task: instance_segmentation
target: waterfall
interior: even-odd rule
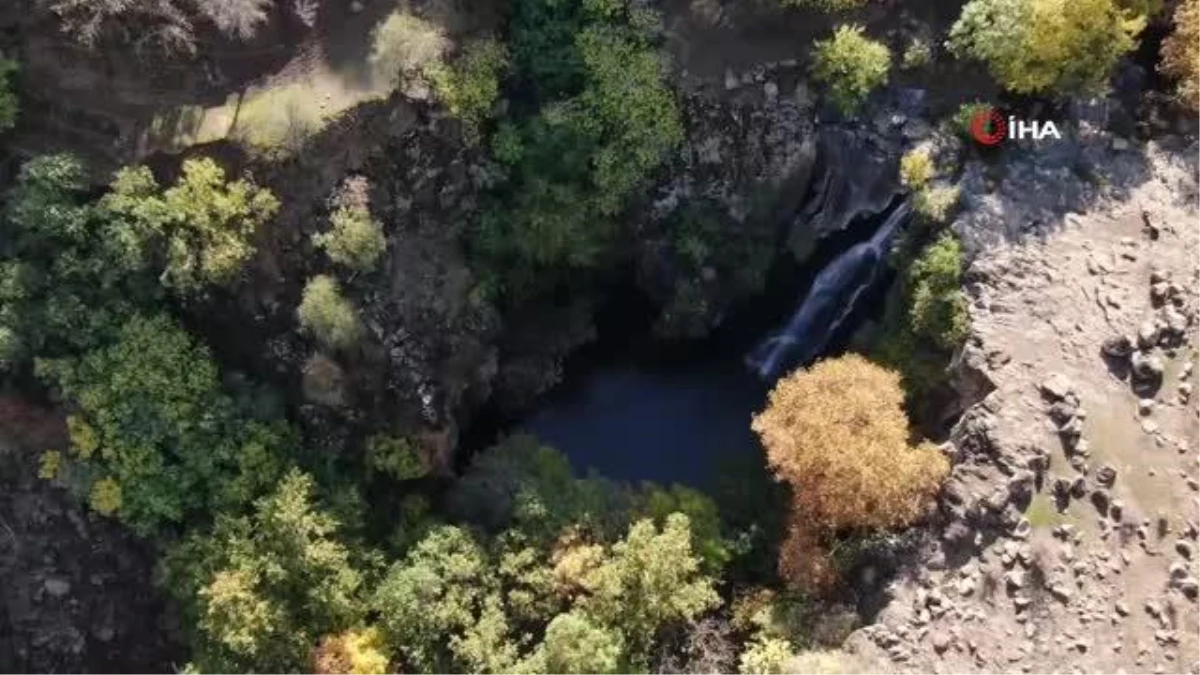
[[[810,365],[820,355],[864,294],[875,285],[888,253],[892,237],[907,219],[911,210],[906,199],[894,209],[869,240],[854,245],[831,262],[817,275],[803,301],[787,325],[758,344],[746,358],[747,365],[763,380],[771,383],[790,367]]]

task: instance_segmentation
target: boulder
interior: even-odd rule
[[[1059,373],[1055,373],[1044,379],[1040,386],[1040,390],[1045,397],[1053,401],[1061,401],[1074,391],[1071,381],[1065,376]]]

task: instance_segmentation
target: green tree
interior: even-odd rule
[[[619,631],[599,625],[585,615],[577,612],[568,612],[556,616],[547,626],[543,642],[534,658],[537,665],[531,669],[537,672],[572,674],[601,673],[622,673],[624,660],[624,641]]]
[[[451,66],[437,64],[431,67],[429,73],[439,97],[454,116],[462,121],[468,139],[473,142],[479,139],[482,126],[490,115],[500,95],[500,80],[508,65],[507,51],[503,44],[491,39],[480,39],[467,44],[461,57]]]
[[[208,351],[168,318],[134,316],[121,327],[113,344],[87,352],[82,358],[38,362],[38,373],[59,387],[77,409],[95,448],[79,459],[97,464],[120,488],[120,505],[115,514],[141,535],[150,535],[169,523],[179,523],[190,517],[203,519],[219,511],[243,505],[264,492],[281,475],[280,449],[291,440],[283,426],[258,423],[240,415],[234,401],[222,391],[217,368]]]
[[[886,83],[890,66],[891,54],[886,46],[865,36],[862,27],[841,25],[836,28],[833,37],[815,42],[812,72],[815,79],[828,87],[831,100],[845,114],[851,114],[864,102],[871,91]]]
[[[452,672],[465,666],[457,651],[461,643],[476,625],[498,587],[487,553],[467,531],[456,527],[444,526],[433,530],[401,561],[394,564],[377,590],[372,605],[378,613],[384,639],[394,653],[423,672]]]
[[[346,546],[338,540],[339,524],[315,503],[313,478],[294,469],[286,474],[272,493],[256,502],[251,516],[220,519],[211,535],[195,534],[173,549],[166,562],[167,582],[195,620],[195,661],[204,672],[302,672],[307,669],[310,652],[320,636],[347,629],[364,611],[358,596],[363,581]]]
[[[147,263],[149,246],[153,233],[136,224],[113,218],[87,201],[86,168],[70,155],[47,155],[23,164],[3,214],[5,239],[0,245],[0,359],[12,364],[38,357],[57,357],[79,353],[112,339],[124,321],[137,309],[156,300],[157,289]]]
[[[325,346],[336,349],[343,349],[351,347],[358,341],[361,331],[357,309],[341,295],[340,288],[336,280],[326,275],[319,275],[309,280],[304,289],[301,303],[298,308],[297,315],[301,325],[308,330]]]
[[[17,120],[19,108],[19,102],[15,92],[14,80],[16,75],[19,71],[19,67],[16,61],[0,58],[0,134],[14,127]]]
[[[227,182],[222,168],[209,158],[185,160],[179,182],[162,192],[150,171],[144,167],[129,167],[118,172],[111,194],[104,199],[104,207],[115,216],[127,219],[161,235],[164,261],[163,283],[183,295],[197,294],[207,285],[228,285],[235,281],[243,266],[254,255],[253,237],[257,229],[277,213],[280,204],[269,191],[245,179]]]
[[[986,62],[993,76],[1006,88],[1016,93],[1090,93],[1102,90],[1116,61],[1135,47],[1134,38],[1145,25],[1145,15],[1134,15],[1111,0],[1081,0],[1077,2],[1063,2],[1059,0],[969,0],[951,31],[947,45],[957,56],[974,58]]]
[[[641,520],[631,526],[625,539],[615,544],[602,563],[584,572],[581,582],[587,592],[579,601],[579,608],[603,624],[621,632],[632,658],[643,663],[647,661],[659,630],[668,624],[690,621],[702,613],[717,606],[721,600],[714,589],[714,580],[700,572],[700,560],[692,550],[690,525],[687,516],[678,513],[668,516],[661,530],[650,520]]]
[[[421,457],[408,439],[389,436],[385,434],[377,434],[367,439],[367,465],[373,471],[377,471],[397,480],[408,480],[424,476],[427,470]]]
[[[518,79],[529,79],[541,106],[535,116],[502,123],[492,146],[498,158],[509,166],[509,179],[484,211],[473,243],[489,287],[516,299],[544,290],[563,278],[568,271],[592,268],[610,252],[619,230],[615,219],[625,202],[683,137],[679,106],[665,80],[664,63],[648,40],[650,15],[623,2],[550,3],[543,0],[523,0],[517,6],[513,30],[513,49]]]

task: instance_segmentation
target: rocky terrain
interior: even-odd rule
[[[954,225],[976,254],[969,271],[973,336],[954,366],[960,391],[979,400],[956,425],[946,449],[956,463],[942,495],[937,522],[909,570],[889,587],[890,601],[872,624],[853,634],[844,647],[871,670],[895,672],[1200,672],[1197,655],[1197,479],[1196,332],[1198,253],[1195,146],[1180,148],[1152,142],[1135,152],[1125,140],[1087,132],[1086,125],[1075,149],[1109,178],[1090,182],[1056,170],[1061,149],[1045,148],[1011,156],[1003,176],[982,178],[988,169],[977,162],[965,169],[966,211]]]

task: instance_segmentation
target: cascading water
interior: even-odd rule
[[[820,355],[863,296],[877,283],[893,235],[907,220],[911,210],[906,199],[895,208],[869,240],[854,245],[835,259],[818,274],[800,306],[784,328],[764,340],[746,356],[747,365],[764,381],[771,383],[790,367],[808,365]]]

